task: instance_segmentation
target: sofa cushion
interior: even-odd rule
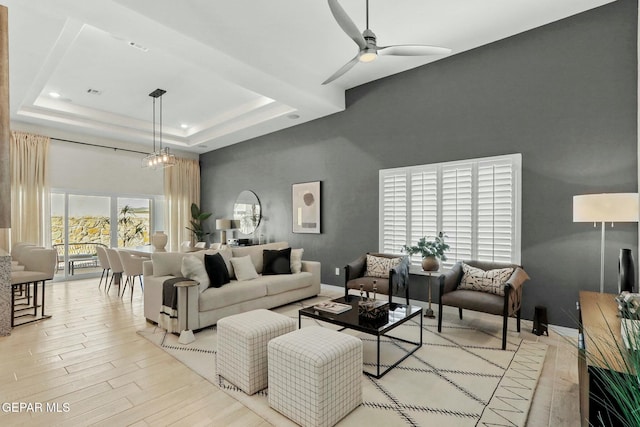
[[[367,254],[366,259],[366,267],[365,276],[383,278],[389,278],[389,271],[395,267],[401,262],[402,258],[396,258],[380,257]]]
[[[204,255],[212,255],[218,253],[222,256],[225,262],[227,269],[230,278],[234,278],[234,274],[233,267],[230,261],[233,255],[231,250],[232,249],[225,245],[223,245],[218,249],[207,249],[209,250],[195,252],[194,255],[200,258],[204,262]]]
[[[232,248],[233,257],[240,257],[250,255],[253,263],[257,272],[257,273],[261,274],[263,270],[263,250],[266,249],[270,250],[279,249],[283,249],[289,247],[289,244],[286,242],[276,242],[267,244]]]
[[[258,280],[254,280],[239,282],[234,280],[228,285],[218,288],[211,287],[199,295],[199,311],[202,312],[217,309],[231,305],[262,298],[267,295],[266,285]]]
[[[157,277],[162,276],[170,275],[178,277],[182,275],[181,271],[182,263],[182,258],[187,254],[174,252],[154,252],[151,256],[153,267],[153,275]]]
[[[291,248],[285,248],[287,249],[275,250],[263,250],[263,275],[272,275],[291,274]]]
[[[204,264],[205,268],[210,280],[210,286],[215,287],[219,287],[230,282],[229,273],[224,260],[220,252],[212,255],[208,254],[204,254]]]
[[[483,312],[498,315],[502,315],[504,308],[504,298],[497,295],[484,292],[480,292],[469,290],[457,290],[454,292],[445,293],[442,297],[442,301],[443,305],[458,307],[464,309]]]
[[[274,295],[309,286],[311,286],[311,278],[312,274],[308,272],[304,272],[296,274],[276,275],[269,275],[263,276],[255,280],[266,285],[267,289],[267,295]]]
[[[235,257],[231,258],[231,263],[233,266],[237,280],[242,281],[251,280],[259,277],[253,264],[250,255],[240,257]]]
[[[485,292],[497,295],[504,296],[504,283],[510,278],[514,271],[512,267],[488,270],[487,271],[462,263],[462,268],[463,274],[458,289]]]
[[[192,255],[187,255],[182,258],[182,265],[181,270],[182,276],[198,282],[200,293],[207,289],[210,285],[210,280],[204,265],[202,261],[196,257]]]
[[[291,252],[290,264],[291,272],[294,274],[300,273],[302,269],[302,258],[304,250],[305,249],[299,248],[301,249],[292,249]]]

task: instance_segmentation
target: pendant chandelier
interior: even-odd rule
[[[142,166],[152,168],[152,169],[169,167],[175,165],[176,161],[175,156],[171,154],[168,147],[163,148],[162,143],[162,96],[167,92],[162,89],[157,89],[148,95],[153,98],[153,152],[146,156],[143,160]],[[156,151],[156,101],[159,97],[159,149]]]

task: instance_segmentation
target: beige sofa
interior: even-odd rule
[[[321,266],[319,262],[303,260],[300,274],[262,275],[263,259],[263,249],[283,249],[289,247],[287,241],[267,244],[243,247],[222,247],[219,251],[227,251],[226,256],[241,257],[249,255],[254,266],[259,274],[258,278],[239,282],[230,270],[231,282],[219,288],[211,287],[202,292],[196,287],[178,289],[178,321],[180,330],[186,329],[186,303],[188,299],[189,329],[196,330],[216,324],[219,319],[230,315],[261,308],[271,308],[318,295],[320,291],[320,276]],[[215,251],[201,251],[193,253],[168,252],[152,254],[152,260],[143,263],[144,290],[144,314],[148,321],[157,323],[162,303],[163,282],[168,279],[182,276],[181,271],[182,259],[186,256],[195,256],[204,258],[204,254]]]

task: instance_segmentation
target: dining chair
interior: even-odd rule
[[[122,283],[122,276],[124,269],[122,263],[118,254],[118,250],[113,248],[106,248],[105,250],[107,254],[112,276],[107,289],[107,294],[110,290],[111,286],[114,282],[118,287],[118,295],[120,295],[120,289],[123,288]]]
[[[100,288],[104,277],[105,288],[106,289],[109,276],[110,267],[109,260],[105,247],[98,245],[97,244],[96,248],[98,259],[99,266],[102,268],[102,272],[101,277],[99,283],[99,290]]]
[[[126,250],[119,250],[118,253],[126,278],[122,292],[122,297],[124,294],[128,283],[131,290],[131,299],[132,301],[135,282],[135,278],[138,277],[142,292],[144,291],[142,279],[143,269],[143,262],[149,259],[138,256]]]

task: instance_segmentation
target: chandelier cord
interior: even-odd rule
[[[153,127],[153,151],[155,154],[156,150],[156,98],[153,98],[153,121],[152,119]]]

